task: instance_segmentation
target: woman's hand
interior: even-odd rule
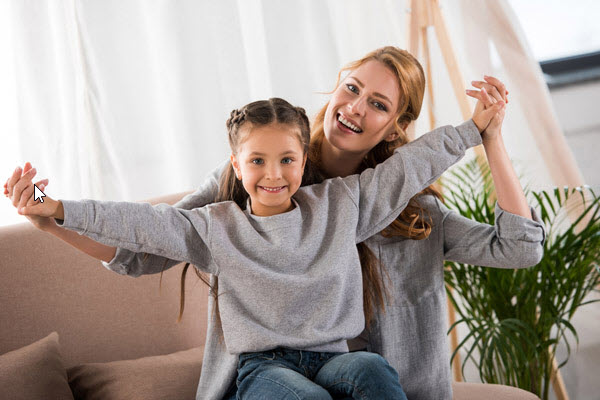
[[[36,203],[33,199],[34,189],[32,180],[37,172],[28,161],[23,168],[17,167],[11,176],[4,185],[4,195],[9,198],[14,206],[18,209],[28,205],[32,205]],[[54,219],[35,215],[27,215],[28,220],[37,228],[46,231],[56,226]],[[36,185],[43,192],[48,184],[48,179],[44,179],[37,182]]]
[[[484,76],[484,81],[473,81],[472,85],[481,90],[467,90],[468,95],[477,99],[478,101],[474,112],[474,116],[493,107],[497,104],[505,104],[509,102],[507,98],[508,92],[501,81],[494,77]],[[501,130],[503,119],[505,115],[505,107],[502,107],[496,114],[492,116],[489,123],[482,133],[483,142],[489,142],[501,138]]]

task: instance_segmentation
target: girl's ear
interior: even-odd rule
[[[240,180],[241,180],[241,172],[236,158],[234,154],[232,153],[230,156],[230,160],[235,173],[237,179]]]

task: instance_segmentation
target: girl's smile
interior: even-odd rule
[[[267,192],[268,193],[279,193],[283,191],[287,186],[274,187],[270,187],[258,186],[259,188]]]

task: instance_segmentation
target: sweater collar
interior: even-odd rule
[[[299,224],[303,219],[303,215],[297,202],[293,197],[291,200],[294,207],[293,209],[287,212],[270,216],[256,216],[251,213],[251,204],[249,197],[244,212],[255,229],[259,231],[266,231],[293,226]]]

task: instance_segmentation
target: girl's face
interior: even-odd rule
[[[237,155],[232,154],[231,159],[237,178],[242,180],[243,185],[251,199],[252,214],[260,216],[268,216],[283,213],[292,209],[291,196],[297,191],[301,184],[306,158],[299,139],[300,135],[299,129],[292,126],[275,123],[254,128],[247,128],[251,130],[245,133],[246,137],[238,147]]]
[[[324,118],[324,131],[327,141],[336,148],[343,151],[364,155],[382,140],[391,141],[398,137],[393,126],[399,105],[400,93],[399,83],[393,72],[381,62],[373,60],[367,62],[349,73],[333,94],[328,105]]]

